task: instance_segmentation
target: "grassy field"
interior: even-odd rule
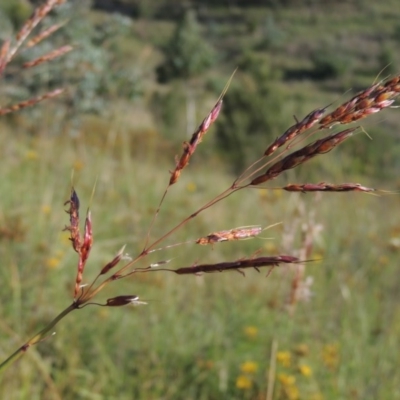
[[[89,307],[71,314],[56,329],[57,334],[29,350],[26,355],[0,377],[1,398],[13,399],[265,399],[268,385],[274,384],[274,399],[354,399],[399,398],[398,358],[400,309],[397,300],[399,285],[397,267],[400,220],[396,213],[398,196],[375,196],[359,194],[292,195],[276,191],[248,190],[231,198],[193,220],[171,243],[196,238],[212,231],[253,224],[265,226],[279,222],[284,224],[263,233],[263,238],[203,248],[187,245],[152,256],[152,262],[172,258],[171,268],[247,257],[259,249],[268,254],[296,253],[300,244],[300,228],[315,211],[314,225],[322,224],[323,230],[314,243],[313,258],[322,260],[306,264],[306,276],[312,277],[311,296],[289,312],[288,301],[296,269],[282,266],[265,278],[266,272],[246,271],[246,278],[235,272],[197,277],[158,273],[137,275],[128,281],[115,282],[101,297],[107,298],[120,294],[136,294],[149,305],[114,309]],[[1,359],[5,357],[65,307],[71,300],[75,269],[75,255],[62,229],[68,222],[62,204],[69,196],[71,172],[84,209],[91,202],[95,243],[85,274],[87,282],[125,243],[128,254],[135,255],[142,247],[144,234],[168,180],[171,163],[130,157],[128,146],[113,144],[123,142],[123,137],[109,137],[103,148],[87,142],[43,135],[31,139],[4,126],[0,147],[2,163],[0,226],[1,254]],[[205,166],[193,163],[168,197],[153,231],[155,238],[231,183],[232,178],[222,172],[224,166],[218,164]],[[96,183],[96,191],[91,201],[91,192]]]
[[[398,258],[400,235],[398,160],[400,152],[398,142],[399,110],[384,110],[364,125],[374,141],[359,133],[337,149],[269,183],[270,188],[291,182],[353,182],[393,192],[305,194],[263,189],[244,189],[199,215],[170,237],[163,245],[191,241],[216,231],[251,225],[273,226],[254,239],[204,246],[189,243],[151,254],[137,266],[169,260],[168,267],[175,268],[267,255],[290,254],[304,259],[306,239],[311,239],[302,273],[297,266],[283,265],[272,270],[247,270],[244,277],[236,271],[198,276],[180,276],[163,271],[137,274],[109,285],[95,300],[101,302],[118,295],[137,295],[148,305],[110,308],[91,306],[72,312],[55,327],[56,334],[31,347],[24,356],[0,375],[0,398],[10,400],[112,400],[246,399],[257,400],[365,400],[400,399],[399,353],[400,322]],[[132,23],[124,36],[112,36],[103,44],[123,56],[119,63],[110,63],[106,68],[132,68],[140,83],[134,101],[118,95],[117,85],[99,102],[107,113],[95,115],[65,114],[58,102],[38,105],[33,113],[25,111],[0,121],[0,261],[0,363],[72,302],[77,257],[63,228],[70,222],[64,210],[73,184],[81,201],[81,214],[91,207],[95,243],[82,282],[89,283],[123,246],[132,258],[142,250],[147,232],[174,167],[174,155],[180,153],[186,127],[184,102],[174,100],[169,107],[179,118],[166,130],[157,114],[165,113],[163,102],[154,110],[154,95],[171,91],[184,100],[185,83],[161,85],[155,81],[155,68],[163,56],[159,50],[174,30],[173,21],[140,18]],[[391,75],[399,71],[397,0],[378,3],[370,1],[347,2],[335,8],[321,7],[266,9],[200,9],[199,16],[205,36],[220,53],[215,66],[197,80],[196,117],[201,121],[217,97],[209,85],[225,81],[246,49],[253,49],[273,69],[281,71],[273,85],[283,104],[280,111],[291,125],[293,114],[303,115],[334,100],[341,102],[346,90],[370,85],[389,59]],[[220,159],[213,132],[209,132],[177,184],[170,189],[150,235],[155,240],[233,183],[232,166]],[[320,49],[349,62],[337,79],[312,80],[312,55]],[[107,26],[108,14],[90,10],[86,32],[93,26]],[[18,83],[10,73],[0,96],[5,105]],[[271,140],[258,136],[255,148],[262,153]],[[280,40],[265,45],[266,35],[274,33]],[[97,60],[81,63],[90,73]],[[76,46],[77,61],[86,48]],[[293,297],[295,283],[300,283],[296,301]],[[69,74],[61,83],[68,85]],[[381,57],[384,42],[386,58]],[[51,76],[51,65],[44,72]]]

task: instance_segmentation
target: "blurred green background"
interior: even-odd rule
[[[125,243],[132,257],[143,248],[144,237],[174,167],[174,156],[212,107],[233,70],[238,67],[219,118],[168,195],[151,235],[155,239],[230,185],[237,174],[259,157],[274,138],[314,108],[340,104],[359,90],[400,71],[400,11],[397,1],[348,0],[329,3],[315,0],[257,1],[100,0],[67,2],[44,21],[43,27],[65,21],[63,28],[36,48],[24,51],[4,72],[0,93],[2,107],[61,86],[68,90],[61,98],[0,118],[0,257],[1,261],[0,360],[4,359],[71,302],[77,259],[62,228],[69,222],[63,206],[73,180],[83,207],[92,209],[95,242],[83,280],[88,283]],[[99,296],[99,301],[119,294],[137,294],[148,306],[113,309],[89,307],[71,314],[56,328],[57,334],[32,349],[0,377],[0,397],[6,399],[306,399],[400,399],[399,352],[400,323],[398,257],[400,245],[400,223],[398,195],[326,194],[315,196],[263,189],[239,192],[199,216],[172,237],[167,244],[195,239],[214,231],[248,225],[283,224],[262,233],[262,238],[201,248],[189,244],[151,255],[149,262],[171,259],[170,268],[249,257],[261,249],[264,255],[301,254],[305,237],[312,237],[311,258],[323,261],[306,263],[299,300],[290,305],[297,268],[279,267],[266,278],[267,271],[208,275],[200,277],[162,273],[142,274],[115,283]],[[276,187],[288,182],[354,182],[391,191],[399,190],[400,113],[395,109],[384,111],[361,123],[373,140],[360,133],[329,154],[291,171],[268,186]],[[11,37],[33,11],[32,3],[20,0],[0,0],[0,40]],[[36,68],[23,70],[21,64],[68,42],[76,47],[72,53]],[[273,397],[266,394],[273,383]]]

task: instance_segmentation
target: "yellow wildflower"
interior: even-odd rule
[[[266,251],[271,253],[272,252],[276,252],[278,249],[277,244],[272,241],[266,241],[264,247]]]
[[[277,354],[277,360],[282,366],[286,367],[290,367],[291,363],[291,353],[288,351],[279,351]]]
[[[309,353],[309,349],[307,345],[307,344],[302,343],[298,345],[294,348],[294,353],[298,356],[304,356],[308,354]]]
[[[312,370],[309,365],[304,364],[300,364],[298,367],[300,374],[306,377],[310,377],[312,374]]]
[[[55,257],[51,257],[46,260],[46,266],[51,269],[53,269],[57,267],[59,265],[60,261],[59,259]]]
[[[258,364],[254,362],[250,361],[247,361],[243,363],[240,368],[243,373],[252,374],[253,374],[257,371],[258,367]]]
[[[258,191],[260,198],[264,199],[268,199],[269,195],[269,193],[267,189],[261,189]]]
[[[337,343],[331,343],[333,344],[329,344],[325,345],[322,351],[322,360],[325,365],[326,366],[331,369],[335,369],[338,365],[339,361],[339,347]]]
[[[296,380],[295,376],[286,374],[284,373],[282,373],[278,375],[278,381],[284,386],[292,386],[295,384]]]
[[[258,328],[254,326],[248,326],[244,328],[244,333],[249,339],[253,339],[257,336],[258,332]]]
[[[30,150],[25,153],[25,158],[28,160],[37,160],[39,157],[37,152],[33,150]]]
[[[195,183],[191,182],[189,182],[186,186],[186,190],[190,193],[191,193],[195,192],[197,188]]]
[[[83,169],[84,165],[84,163],[80,160],[76,160],[73,165],[73,169],[77,171],[79,171]]]
[[[287,385],[284,389],[284,392],[288,400],[298,400],[299,398],[299,390],[296,386],[292,385],[288,386]]]
[[[41,211],[42,209],[42,213],[46,215],[49,215],[51,212],[51,206],[47,205],[43,205]]]
[[[236,387],[239,389],[245,390],[246,389],[250,389],[252,386],[252,382],[250,378],[248,376],[244,375],[239,375],[236,380]]]

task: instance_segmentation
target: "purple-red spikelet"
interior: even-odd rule
[[[289,184],[282,188],[283,189],[290,192],[304,192],[302,193],[319,191],[336,192],[345,192],[352,191],[369,192],[376,191],[376,189],[366,187],[361,185],[357,183],[345,183],[336,185],[328,183],[323,182],[316,184],[309,184],[311,183],[303,184]]]
[[[198,128],[193,134],[191,138],[190,142],[183,142],[183,152],[181,156],[177,161],[175,169],[171,173],[169,185],[175,184],[178,180],[180,176],[181,172],[188,164],[191,157],[194,153],[196,149],[198,144],[201,143],[203,137],[212,124],[217,118],[220,112],[222,105],[222,98],[215,105],[208,115],[202,122]]]
[[[274,178],[286,170],[296,167],[314,157],[317,155],[326,153],[330,151],[353,134],[353,133],[358,127],[351,128],[318,140],[288,155],[274,164],[263,174],[253,179],[250,183],[250,185],[258,185]]]
[[[122,248],[114,258],[113,260],[112,260],[103,267],[100,273],[100,275],[103,275],[110,271],[113,268],[120,262],[123,257],[123,253],[125,246],[122,247]]]
[[[180,275],[191,274],[205,273],[222,272],[230,270],[235,270],[239,271],[243,269],[250,268],[254,268],[258,270],[259,268],[267,266],[273,267],[278,266],[282,263],[294,263],[299,262],[299,259],[295,257],[286,255],[279,255],[281,256],[262,257],[246,259],[242,259],[230,262],[225,262],[213,264],[206,264],[196,265],[189,267],[185,267],[170,271]]]

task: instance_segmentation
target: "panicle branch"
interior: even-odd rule
[[[181,156],[177,162],[175,169],[171,174],[169,185],[175,184],[178,180],[182,170],[187,166],[191,157],[194,153],[196,149],[198,144],[201,143],[202,139],[208,130],[211,125],[217,118],[220,112],[222,105],[222,99],[220,99],[215,105],[208,115],[203,121],[198,128],[193,134],[190,141],[183,143],[183,152]]]
[[[228,89],[232,79],[236,71],[236,69],[232,74],[224,88],[218,100],[206,118],[202,122],[199,126],[197,130],[193,133],[190,142],[185,141],[183,144],[183,152],[180,158],[177,160],[175,169],[171,173],[170,181],[169,182],[169,186],[175,184],[178,180],[182,171],[188,164],[191,157],[194,153],[198,145],[202,140],[205,134],[206,134],[210,127],[217,119],[221,110],[224,95]]]
[[[60,24],[55,24],[46,29],[45,29],[27,42],[25,46],[26,48],[30,48],[35,46],[50,36],[55,32],[65,25],[65,23],[58,23]]]
[[[242,259],[228,262],[224,262],[212,264],[202,264],[170,270],[167,270],[177,274],[182,275],[204,273],[223,272],[231,270],[239,271],[243,269],[253,268],[257,270],[262,267],[276,267],[283,263],[288,264],[296,263],[300,261],[297,257],[286,255],[281,255],[279,256],[261,257],[246,259]]]
[[[275,178],[276,177],[286,170],[294,168],[318,155],[327,153],[335,147],[351,136],[358,127],[351,128],[318,140],[290,154],[274,164],[263,174],[258,176],[251,181],[249,185],[258,185]]]
[[[358,93],[348,101],[338,107],[319,121],[320,129],[330,128],[336,124],[347,124],[361,119],[378,112],[385,108],[390,107],[400,93],[400,75],[399,75],[387,80],[384,84],[378,83]]]
[[[21,110],[22,109],[33,106],[42,101],[45,100],[58,96],[64,92],[64,89],[60,88],[59,88],[39,96],[17,103],[8,107],[2,108],[0,106],[0,116]]]
[[[282,146],[287,142],[293,139],[307,130],[313,127],[318,121],[325,112],[327,107],[322,108],[314,110],[301,120],[289,128],[288,128],[286,132],[276,139],[266,150],[264,154],[266,156],[272,155],[278,148]]]
[[[59,5],[63,4],[67,0],[47,0],[44,4],[36,8],[33,14],[26,22],[19,31],[16,36],[16,42],[13,47],[9,49],[6,59],[6,64],[10,62],[14,56],[15,56],[19,49],[28,37],[36,26],[49,14],[52,9]]]
[[[83,278],[83,272],[93,244],[93,232],[92,227],[91,214],[88,209],[85,220],[84,233],[82,238],[81,236],[79,226],[80,219],[79,218],[79,212],[80,202],[77,194],[74,188],[72,188],[70,198],[65,204],[69,204],[70,208],[67,212],[70,216],[70,225],[65,227],[64,229],[70,232],[70,239],[73,248],[79,255],[76,279],[75,281],[74,296],[75,299],[80,290],[80,286]]]
[[[363,186],[358,183],[350,183],[336,184],[338,185],[323,182],[314,184],[309,183],[305,184],[289,184],[282,188],[283,189],[290,192],[304,192],[302,193],[319,191],[334,192],[346,192],[350,191],[371,192],[376,191],[376,189]]]
[[[236,228],[229,230],[220,231],[208,234],[207,236],[197,239],[196,242],[197,244],[204,245],[212,244],[221,242],[230,241],[240,240],[254,237],[260,234],[262,230],[261,226],[254,226],[252,227],[246,227]]]
[[[73,50],[73,47],[70,45],[65,45],[46,54],[39,57],[38,58],[28,62],[24,63],[23,66],[25,68],[31,68],[39,65],[43,63],[48,62],[69,52]]]

